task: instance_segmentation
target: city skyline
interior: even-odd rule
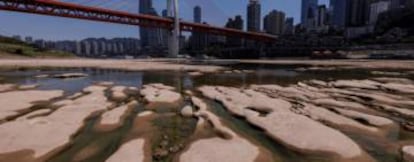
[[[10,22],[1,26],[0,29],[0,34],[11,36],[13,35],[30,36],[37,39],[54,40],[79,40],[90,37],[98,38],[102,37],[106,38],[125,37],[139,38],[139,34],[137,27],[117,24],[110,24],[95,22],[53,17],[41,16],[17,13],[13,13],[1,11],[0,14],[0,20],[6,20]],[[181,12],[180,17],[186,21],[193,21],[193,7],[199,5],[203,10],[203,21],[216,26],[224,26],[228,18],[233,17],[236,15],[242,15],[243,19],[246,20],[246,7],[248,3],[248,0],[243,0],[229,8],[230,2],[219,2],[223,5],[218,5],[219,0],[206,1],[196,0],[188,1],[180,1]],[[294,17],[296,24],[300,21],[300,11],[301,4],[300,0],[290,2],[263,0],[259,1],[262,5],[261,18],[272,10],[274,9],[285,12],[288,17]],[[165,8],[165,4],[158,0],[154,0],[154,6],[158,14],[161,15],[161,11]],[[320,0],[320,4],[327,4],[328,0]],[[138,12],[138,3],[136,9]]]

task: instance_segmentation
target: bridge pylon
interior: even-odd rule
[[[168,17],[173,17],[174,21],[173,25],[173,29],[169,32],[168,41],[168,53],[169,57],[177,57],[179,53],[179,38],[180,28],[179,15],[178,0],[168,0],[167,3],[167,9]]]

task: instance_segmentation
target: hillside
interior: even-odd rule
[[[66,52],[53,50],[41,49],[29,44],[10,38],[4,37],[0,37],[0,58],[71,58],[76,57],[74,54]]]

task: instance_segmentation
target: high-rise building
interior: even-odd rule
[[[344,28],[346,25],[346,19],[347,13],[346,15],[347,10],[346,8],[347,4],[347,0],[330,0],[330,7],[331,15],[330,22],[331,26],[335,27],[336,28]]]
[[[33,42],[33,38],[28,36],[29,37],[25,37],[25,42],[29,44],[32,44]]]
[[[284,13],[280,11],[274,10],[272,11],[264,17],[264,31],[270,34],[277,35],[282,34],[284,30],[285,20],[285,13]]]
[[[148,39],[147,42],[148,43],[147,46],[151,48],[159,48],[162,44],[162,29],[160,28],[147,28],[146,30],[148,35],[147,38]],[[150,15],[155,16],[159,16],[155,9],[153,8],[151,8],[148,13]]]
[[[408,0],[390,0],[390,4],[391,2],[390,7],[391,9],[402,8],[406,7],[406,5],[407,1],[410,1]]]
[[[390,2],[391,1],[377,1],[379,2],[375,2],[370,5],[370,10],[369,23],[371,24],[375,24],[377,21],[380,14],[389,10],[391,5]]]
[[[17,35],[13,35],[12,38],[19,41],[23,41],[22,40],[21,36]]]
[[[192,35],[190,39],[191,41],[190,40],[191,49],[198,51],[204,50],[207,46],[207,34],[200,32],[192,32]],[[200,6],[195,6],[193,10],[193,16],[194,20],[192,20],[196,23],[201,23],[202,21],[202,10]]]
[[[289,35],[294,34],[294,18],[292,17],[288,17],[287,19],[286,17],[284,28],[284,34]]]
[[[158,47],[163,44],[162,43],[161,29],[154,28],[150,28],[140,27],[140,31],[141,45],[142,47],[146,47],[153,48]],[[139,13],[142,14],[146,14],[154,16],[158,16],[158,15],[152,4],[152,0],[139,0]]]
[[[241,15],[237,15],[234,19],[230,18],[228,20],[225,26],[227,27],[225,28],[230,28],[234,29],[243,30],[243,26],[244,22]],[[238,47],[242,46],[243,42],[244,41],[240,38],[234,37],[226,37],[226,44],[229,46],[234,47]]]
[[[162,45],[164,48],[168,48],[168,41],[169,33],[169,32],[171,32],[166,29],[161,29],[161,33]],[[165,8],[162,12],[162,17],[167,18],[168,16],[167,10]]]
[[[82,41],[81,44],[81,51],[82,55],[87,56],[91,56],[91,47],[90,42],[86,41]]]
[[[259,0],[249,0],[249,3],[247,9],[247,29],[248,31],[259,32],[261,31],[261,6]]]
[[[326,5],[322,5],[318,6],[318,8],[316,16],[316,27],[320,28],[323,27],[327,26],[328,15],[328,11],[327,10]]]
[[[368,24],[369,16],[369,7],[370,1],[368,0],[347,0],[346,9],[346,26],[349,27],[354,27],[363,26]]]
[[[149,14],[152,7],[152,0],[139,0],[139,13],[142,14]],[[145,47],[149,45],[149,35],[147,29],[148,28],[140,27],[140,33],[141,43],[142,47]]]
[[[313,28],[315,25],[315,18],[317,10],[318,2],[318,0],[302,0],[301,9],[301,23],[303,27],[308,28]]]
[[[194,13],[193,17],[194,15],[194,22],[197,23],[201,23],[202,19],[201,16],[202,18],[202,14],[201,7],[199,6],[195,6],[197,7],[194,7],[193,13],[194,11],[193,15]]]

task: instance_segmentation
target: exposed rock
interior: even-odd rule
[[[181,95],[180,94],[173,91],[171,91],[175,88],[159,84],[151,84],[147,85],[144,85],[144,88],[140,90],[141,95],[143,95],[146,101],[151,102],[158,102],[173,103],[178,101],[181,99]]]
[[[193,110],[191,106],[188,105],[184,107],[184,109],[183,107],[181,111],[181,115],[185,117],[192,117],[193,115]]]
[[[47,74],[43,74],[35,76],[35,78],[47,78],[51,76]]]
[[[97,82],[95,85],[103,86],[108,87],[110,87],[114,85],[114,82],[106,81],[100,81],[102,82]]]
[[[406,84],[392,83],[388,83],[386,84],[380,85],[384,88],[398,92],[402,93],[413,94],[414,94],[414,85]]]
[[[374,127],[366,126],[352,119],[342,116],[323,108],[311,105],[305,105],[304,110],[309,114],[312,119],[318,120],[324,122],[324,121],[339,126],[347,126],[360,129],[362,130],[371,132],[375,133],[379,130],[378,129]]]
[[[394,124],[392,120],[382,117],[366,114],[355,111],[349,110],[339,109],[335,109],[336,111],[345,116],[347,116],[351,118],[358,119],[362,119],[372,125],[380,127],[384,126],[388,126]]]
[[[214,114],[208,111],[204,102],[196,97],[192,97],[193,103],[200,109],[196,114],[201,117],[197,125],[203,125],[204,119],[210,122],[213,126],[213,127],[222,138],[215,137],[213,138],[198,140],[191,144],[187,151],[183,153],[179,158],[179,161],[184,162],[195,162],[193,161],[202,162],[224,161],[229,162],[252,162],[256,159],[259,154],[259,149],[255,146],[246,140],[242,138],[236,134],[231,130],[223,125],[218,117]],[[233,156],[229,156],[230,153]]]
[[[59,107],[64,106],[75,103],[72,101],[74,100],[69,99],[66,99],[62,100],[52,103],[52,106],[56,106]]]
[[[88,75],[89,74],[81,73],[66,73],[64,74],[59,74],[53,75],[53,78],[65,79],[68,78],[78,78],[87,77]]]
[[[20,90],[25,90],[34,89],[40,86],[38,85],[40,84],[31,84],[29,85],[21,85],[17,88]]]
[[[365,80],[339,80],[334,82],[328,83],[335,87],[340,88],[352,88],[369,89],[378,89],[378,87],[376,87],[380,84],[373,81]]]
[[[226,108],[231,112],[237,112],[237,115],[245,117],[248,122],[261,128],[267,132],[273,139],[293,148],[298,151],[319,151],[335,153],[344,158],[354,158],[360,156],[363,152],[355,142],[340,132],[308,118],[291,112],[290,109],[293,106],[289,103],[280,99],[270,98],[257,92],[246,90],[244,94],[234,88],[204,86],[199,89],[206,97],[217,100],[223,103]],[[252,113],[251,108],[255,108],[257,110],[267,110],[268,114],[264,116],[259,115],[259,113]]]
[[[112,93],[111,94],[111,99],[115,100],[113,101],[121,102],[126,100],[127,98],[128,100],[128,96],[124,91],[128,88],[124,86],[116,86],[112,88],[111,89]]]
[[[200,72],[191,72],[189,73],[188,74],[188,75],[193,76],[201,76],[204,74]]]
[[[68,99],[73,100],[80,97],[84,95],[83,93],[79,92],[76,93],[72,95],[67,97]]]
[[[16,85],[12,84],[0,84],[0,92],[3,92],[10,91],[16,88]]]
[[[229,140],[215,137],[215,138],[204,139],[196,141],[190,145],[187,151],[183,153],[179,158],[179,162],[252,162],[256,159],[259,154],[258,148],[250,143],[246,140],[237,136]]]
[[[50,109],[39,109],[41,110],[36,110],[30,113],[20,117],[17,119],[15,120],[22,120],[29,119],[36,116],[41,115],[47,114],[52,112],[52,110]]]
[[[328,86],[328,83],[324,82],[325,81],[315,80],[310,80],[309,83],[319,86],[325,87]]]
[[[173,91],[174,89],[175,91],[175,88],[170,86],[167,86],[163,84],[159,83],[152,83],[154,84],[150,84],[147,86],[151,86],[158,89],[169,90]]]
[[[54,98],[55,98],[59,97],[63,95],[63,91],[59,90],[44,91],[36,90],[31,90],[27,91],[14,91],[2,93],[0,93],[0,105],[2,105],[2,109],[0,109],[0,120],[2,120],[8,117],[13,116],[19,114],[18,111],[24,110],[29,108],[34,105],[33,102],[44,101],[48,101]]]
[[[135,139],[124,144],[112,155],[105,161],[108,162],[143,162],[145,157],[144,146],[145,142],[144,139]]]
[[[236,134],[226,127],[221,123],[219,118],[215,115],[212,113],[208,111],[201,111],[203,112],[199,112],[196,114],[200,117],[202,117],[207,121],[211,123],[215,131],[222,137],[226,139],[230,139],[236,136]]]
[[[112,104],[108,103],[104,93],[105,87],[95,86],[91,86],[84,89],[85,92],[90,92],[90,94],[81,97],[73,101],[73,103],[64,106],[58,109],[51,114],[47,116],[23,120],[10,121],[0,125],[0,136],[3,138],[0,141],[0,154],[13,152],[23,150],[34,150],[34,158],[38,158],[52,151],[57,151],[67,144],[68,144],[73,135],[82,127],[86,118],[95,112],[104,110]],[[40,96],[41,97],[47,96],[50,98],[62,95],[63,91],[26,91],[22,92],[9,92],[12,93],[16,93],[17,97],[11,97],[16,98],[20,101],[24,99],[27,101]],[[7,103],[19,103],[18,106],[25,107],[28,105],[21,105],[19,101],[11,102],[9,98]],[[47,140],[38,140],[43,139],[47,136]],[[9,96],[12,94],[3,93]],[[0,100],[4,98],[0,96]],[[53,135],[49,134],[53,131]]]
[[[194,95],[192,91],[190,90],[185,90],[185,94],[190,95],[188,96],[193,96]]]
[[[154,150],[153,157],[156,159],[161,159],[167,156],[168,156],[169,153],[167,149],[158,148]]]
[[[404,116],[414,117],[414,110],[412,110],[401,108],[396,107],[382,104],[381,105],[377,105],[379,106],[385,110],[389,111],[390,112],[397,112],[399,114],[406,115]]]
[[[404,78],[392,78],[382,77],[380,78],[374,78],[373,80],[385,83],[393,83],[408,84],[413,84],[414,82],[412,80]]]
[[[403,158],[404,162],[414,162],[414,146],[405,146],[402,148]]]
[[[194,105],[198,108],[198,111],[207,111],[207,106],[202,100],[198,98],[193,96],[192,98],[191,96],[191,100]]]
[[[155,113],[151,111],[145,111],[140,113],[136,116],[140,117],[144,117],[149,116]]]
[[[119,107],[113,109],[102,114],[101,119],[99,124],[102,125],[111,125],[116,126],[113,128],[115,128],[122,125],[123,119],[123,115],[124,117],[127,113],[129,108],[134,105],[131,101],[129,104],[123,105]]]
[[[126,89],[125,90],[124,92],[128,95],[131,96],[139,96],[140,92],[138,88],[136,87],[129,87]]]
[[[340,101],[333,99],[329,98],[325,98],[323,99],[317,99],[312,101],[314,104],[322,106],[335,107],[345,108],[350,109],[362,110],[366,110],[367,109],[364,105],[354,102],[344,101]]]

